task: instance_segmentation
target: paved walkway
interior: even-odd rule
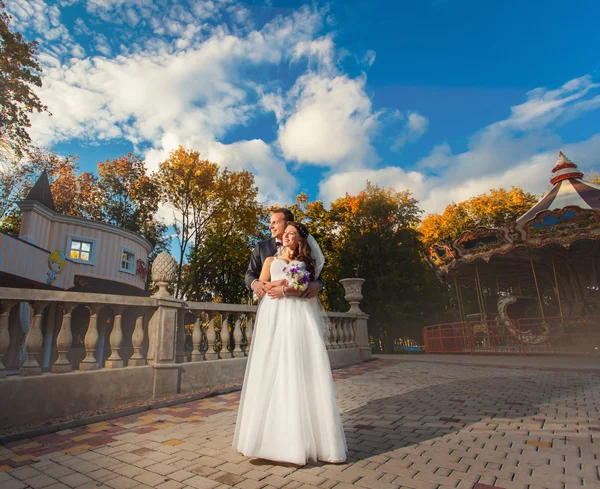
[[[350,452],[347,464],[318,464],[299,467],[246,458],[231,451],[231,443],[239,393],[228,394],[13,443],[0,447],[0,489],[49,488],[177,489],[182,488],[219,489],[233,486],[240,489],[395,489],[403,487],[415,489],[487,489],[491,486],[509,489],[568,489],[577,487],[600,489],[600,369],[597,361],[492,357],[434,357],[401,355],[384,357],[364,365],[335,371],[336,385]]]

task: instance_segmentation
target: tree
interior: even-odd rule
[[[129,153],[117,158],[98,163],[98,172],[97,187],[99,191],[102,220],[137,233],[148,239],[155,248],[153,256],[166,248],[166,226],[155,217],[161,200],[160,182],[158,175],[148,174],[143,161],[137,156]]]
[[[251,237],[256,235],[261,208],[256,200],[257,192],[252,174],[248,172],[231,172],[210,161],[201,159],[198,152],[179,147],[161,164],[159,170],[164,199],[174,210],[174,226],[179,246],[179,267],[176,291],[176,297],[186,296],[193,298],[218,296],[223,300],[233,300],[244,295],[242,263],[247,264],[251,243]],[[187,257],[190,262],[184,269],[184,262]],[[226,263],[227,257],[234,261]],[[246,255],[242,262],[241,253]]]
[[[538,197],[533,194],[524,191],[519,187],[512,187],[511,190],[499,189],[492,189],[488,192],[471,198],[463,202],[449,204],[442,214],[430,214],[422,222],[419,228],[421,239],[426,248],[438,242],[451,242],[457,239],[463,231],[479,226],[492,227],[502,227],[508,222],[513,221],[530,209],[538,201]]]
[[[196,232],[193,244],[188,254],[189,266],[184,278],[183,294],[191,300],[216,300],[236,303],[248,300],[251,296],[244,283],[244,276],[248,263],[250,253],[256,242],[262,208],[256,199],[258,194],[253,175],[246,171],[232,172],[224,169],[217,174],[215,185],[222,200],[220,209],[204,224],[203,229]]]
[[[38,42],[27,42],[20,33],[14,32],[10,29],[11,16],[6,12],[4,2],[0,0],[0,139],[9,144],[14,150],[17,156],[21,157],[31,141],[27,130],[30,126],[29,114],[36,112],[43,112],[49,110],[41,102],[31,86],[42,87],[41,73],[42,69],[35,56],[38,46]]]
[[[337,260],[341,277],[360,277],[366,279],[361,308],[370,315],[369,324],[370,333],[381,345],[384,350],[390,352],[397,337],[419,338],[421,329],[427,323],[443,308],[443,301],[439,300],[443,291],[438,283],[430,280],[427,267],[422,258],[420,241],[416,228],[421,212],[416,201],[408,191],[398,192],[367,183],[367,189],[355,196],[347,195],[331,204],[330,216],[332,223],[331,231],[336,238]],[[331,302],[339,308],[342,304],[340,295]]]
[[[31,148],[28,159],[23,161],[5,160],[0,170],[0,219],[1,223],[0,227],[3,231],[18,234],[20,223],[20,211],[16,204],[25,198],[43,171],[47,172],[50,181],[54,204],[57,212],[92,219],[101,219],[102,217],[94,175],[87,173],[78,174],[78,157],[70,155],[63,157],[54,151],[46,152],[36,148]]]

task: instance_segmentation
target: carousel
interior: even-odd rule
[[[451,287],[460,321],[424,327],[425,351],[441,353],[563,353],[600,354],[600,290],[598,276],[600,264],[600,186],[584,180],[576,165],[561,152],[552,171],[551,190],[537,203],[515,221],[499,228],[479,227],[465,231],[453,243],[439,243],[428,249],[428,259],[440,279]]]

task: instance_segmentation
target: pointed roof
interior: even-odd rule
[[[29,192],[25,200],[28,201],[36,201],[53,211],[57,211],[56,210],[52,196],[48,176],[45,169],[40,176],[35,184]]]
[[[583,179],[583,174],[573,162],[565,155],[560,151],[557,161],[552,171],[553,175],[550,181],[553,186],[549,193],[545,196],[528,211],[517,219],[517,223],[523,223],[532,219],[540,212],[547,210],[555,210],[564,208],[568,206],[575,206],[581,209],[592,209],[600,211],[600,186],[587,181]]]

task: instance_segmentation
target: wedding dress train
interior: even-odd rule
[[[294,297],[275,299],[265,296],[259,306],[242,390],[233,443],[234,448],[246,456],[304,465],[308,460],[334,462],[343,462],[346,458],[347,446],[335,393],[335,389],[329,360],[323,337],[323,316],[317,298],[308,300]],[[287,263],[276,258],[271,265],[271,279],[275,281],[285,277],[283,269]],[[303,266],[302,261],[293,263]]]

